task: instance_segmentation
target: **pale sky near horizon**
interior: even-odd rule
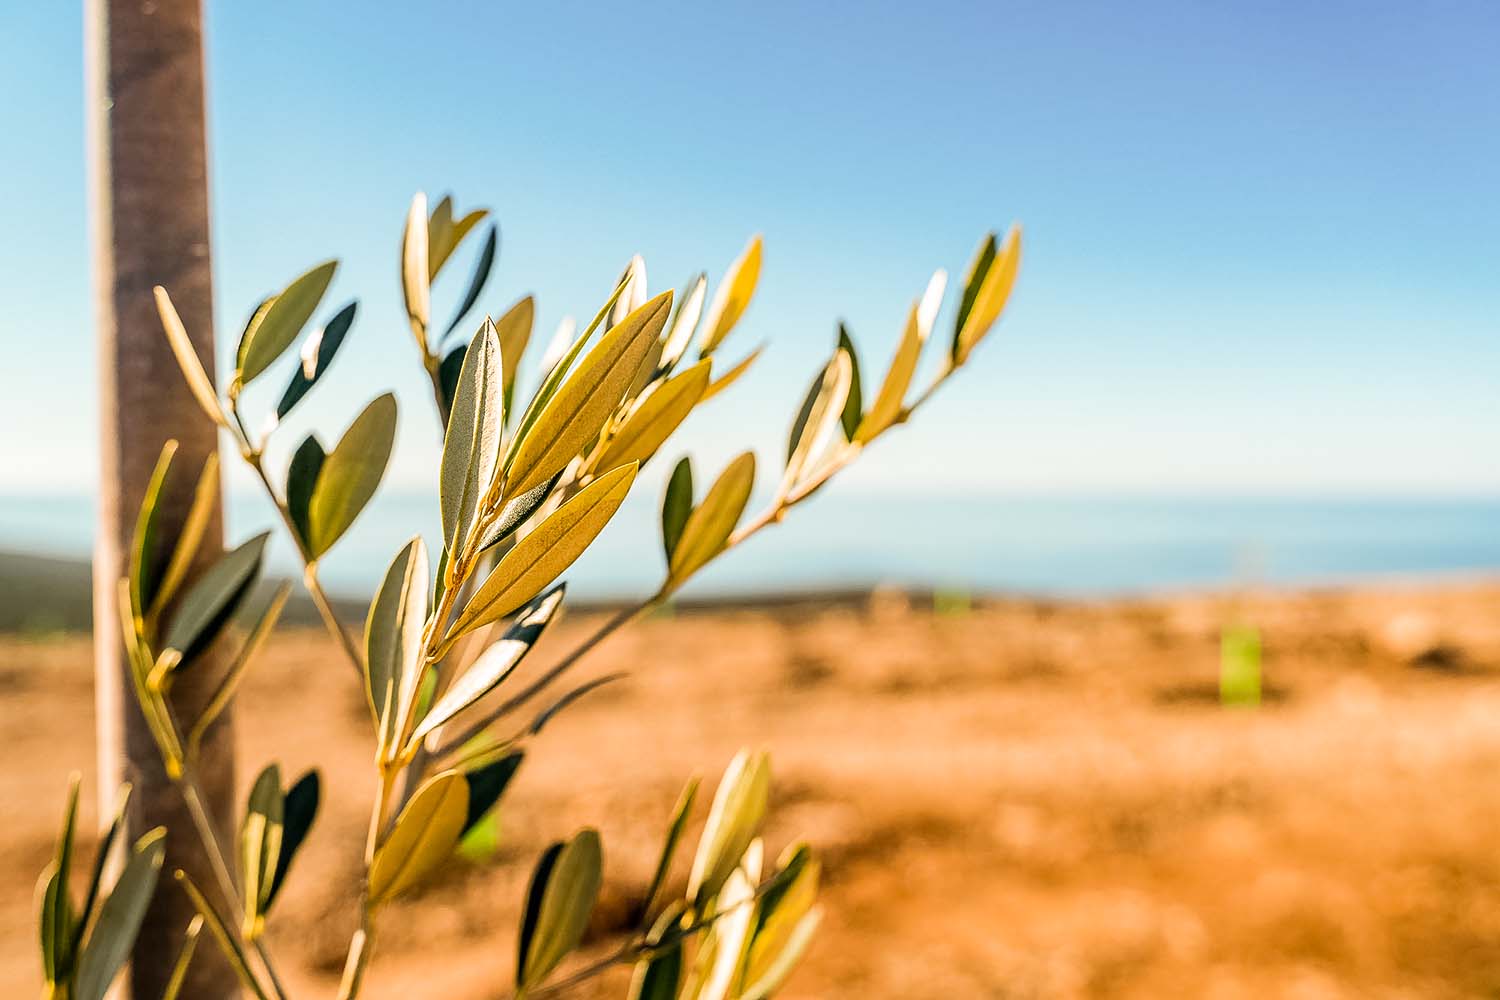
[[[437,433],[401,311],[395,264],[401,223],[413,190],[494,208],[502,226],[501,260],[482,305],[496,314],[526,291],[539,295],[538,342],[568,313],[587,318],[632,252],[644,253],[654,291],[706,269],[714,282],[753,232],[766,234],[761,292],[724,354],[735,359],[765,339],[771,349],[748,379],[693,418],[679,442],[711,463],[749,444],[773,460],[799,398],[844,317],[859,340],[867,378],[884,371],[907,304],[937,266],[959,275],[983,231],[1024,222],[1027,249],[1011,310],[958,384],[851,473],[849,489],[1500,495],[1500,188],[1499,6],[1488,3],[1284,3],[568,4],[363,3],[357,17],[338,4],[209,3],[208,54],[216,287],[221,359],[255,301],[323,257],[344,259],[326,310],[357,296],[362,310],[349,343],[283,438],[282,455],[308,425],[331,443],[368,397],[394,386],[405,403],[394,481],[405,488],[435,481]],[[9,141],[0,165],[8,239],[0,241],[3,493],[90,489],[95,474],[93,308],[86,219],[81,4],[12,4],[0,17],[0,131]],[[468,271],[470,248],[438,293],[449,304]]]

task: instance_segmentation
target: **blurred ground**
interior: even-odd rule
[[[824,852],[826,918],[810,955],[784,996],[928,998],[1205,997],[1463,997],[1500,995],[1500,584],[1425,589],[1169,599],[1097,605],[999,601],[964,615],[936,616],[888,598],[858,609],[814,606],[656,618],[618,635],[584,665],[586,675],[627,668],[634,678],[589,697],[549,727],[504,802],[500,853],[483,866],[458,860],[427,892],[385,910],[368,997],[483,999],[508,992],[517,902],[539,848],[585,823],[602,828],[608,874],[589,949],[600,954],[640,898],[676,791],[695,770],[712,779],[740,744],[768,746],[777,772],[769,848],[804,834]],[[353,886],[371,788],[366,708],[346,666],[321,634],[297,630],[277,638],[262,657],[241,701],[242,771],[279,754],[285,773],[317,763],[325,772],[325,807],[294,872],[269,936],[300,996],[331,994],[354,917]],[[0,981],[5,996],[35,994],[39,980],[31,912],[34,880],[49,855],[68,770],[93,768],[88,642],[80,638],[0,640],[0,721],[7,751],[0,772]],[[1224,710],[1215,699],[1219,629],[1238,615],[1264,630],[1270,699],[1260,710]],[[536,656],[535,669],[589,623],[569,619]],[[623,975],[583,996],[623,996]]]

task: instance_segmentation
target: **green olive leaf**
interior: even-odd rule
[[[440,468],[440,503],[445,546],[463,556],[498,467],[504,421],[501,349],[494,325],[487,319],[474,337],[464,357],[447,424]]]
[[[498,248],[498,226],[492,225],[489,229],[486,239],[478,258],[466,292],[461,302],[444,331],[444,338],[458,328],[477,302],[489,278]],[[471,217],[481,213],[471,213]]]
[[[141,837],[136,843],[115,885],[101,906],[96,920],[78,959],[74,997],[78,1000],[102,1000],[133,946],[154,892],[165,852],[165,829],[158,827]]]
[[[211,379],[204,367],[166,290],[158,285],[153,288],[157,309],[172,351],[193,396],[208,417],[218,426],[228,427],[229,423],[224,413]]]
[[[314,560],[328,551],[350,526],[374,494],[384,473],[394,443],[397,414],[395,397],[388,392],[372,401],[355,420],[322,464],[307,511],[309,547]]]
[[[316,266],[293,281],[273,298],[260,320],[249,328],[246,341],[241,343],[238,354],[239,362],[236,379],[246,385],[267,369],[295,340],[318,307],[337,269],[338,262],[330,260]]]
[[[964,292],[965,309],[961,309],[952,351],[954,365],[964,364],[973,349],[999,318],[1009,299],[1019,267],[1021,251],[1021,231],[1019,227],[1012,227],[997,255],[993,252],[994,237],[992,233],[985,245],[990,248],[991,261],[982,275],[976,275],[972,270]],[[982,250],[976,266],[984,255]]]
[[[723,551],[746,506],[753,486],[755,473],[755,455],[747,451],[733,459],[710,488],[703,501],[688,517],[668,562],[668,587],[674,589],[704,565]]]
[[[524,753],[518,749],[507,753],[496,759],[465,771],[464,776],[469,788],[469,803],[463,830],[465,836],[491,811],[502,795],[523,761]]]
[[[852,366],[849,355],[842,350],[837,350],[828,364],[811,385],[789,434],[787,463],[779,494],[785,497],[814,470],[835,427],[840,425],[852,378]]]
[[[368,892],[371,903],[381,903],[419,883],[451,855],[462,832],[468,809],[468,785],[460,771],[449,770],[435,775],[423,784],[398,816],[389,835],[376,851],[369,873]]]
[[[657,865],[645,897],[648,913],[665,886],[680,842],[700,786],[700,778],[694,777],[689,781],[680,794],[672,814]]]
[[[701,399],[709,383],[711,360],[705,359],[678,375],[658,383],[634,404],[619,427],[605,442],[602,454],[592,463],[595,468],[608,470],[631,462],[646,463],[681,424]]]
[[[279,767],[273,763],[262,770],[252,786],[239,833],[239,871],[243,896],[242,932],[248,941],[260,937],[264,924],[264,914],[276,873],[275,867],[280,858],[284,826],[284,798],[281,786]]]
[[[279,853],[263,909],[268,912],[281,890],[297,852],[304,841],[315,819],[320,801],[320,779],[317,770],[309,770],[285,793],[283,800],[283,827]]]
[[[670,325],[664,335],[663,348],[659,363],[659,371],[663,373],[672,371],[686,351],[699,325],[706,296],[707,279],[705,274],[700,272],[687,286],[687,291],[678,304]]]
[[[338,311],[326,325],[307,339],[301,350],[301,363],[294,373],[276,407],[275,414],[278,421],[284,418],[326,372],[351,327],[357,311],[357,302],[351,301]]]
[[[256,536],[225,555],[188,588],[166,632],[163,649],[180,652],[182,665],[186,666],[211,643],[251,590],[259,573],[269,531]]]
[[[422,637],[428,610],[428,556],[421,536],[414,536],[392,560],[368,612],[365,629],[366,693],[380,736],[380,748],[383,760],[398,747],[413,708],[422,673]]]
[[[586,928],[602,883],[602,849],[597,830],[583,829],[564,845],[552,845],[533,875],[519,942],[517,981],[519,989],[530,990],[538,986],[579,943]]]
[[[302,442],[294,453],[288,468],[285,495],[288,508],[300,539],[304,547],[311,549],[311,531],[309,519],[309,509],[321,471],[327,456],[321,444],[311,433]]]
[[[669,564],[681,538],[687,521],[693,510],[694,491],[691,459],[685,456],[677,463],[669,480],[663,500],[661,515],[662,539],[666,559]]]
[[[770,775],[769,760],[767,753],[741,750],[729,764],[719,785],[702,835],[689,878],[687,894],[699,911],[716,896],[759,832],[768,804]]]
[[[582,554],[615,513],[629,491],[638,467],[634,463],[611,471],[596,479],[537,525],[502,557],[460,614],[443,642],[444,649],[456,637],[510,614],[530,600],[571,565]]]
[[[755,291],[760,274],[762,258],[762,237],[755,235],[741,254],[729,267],[703,319],[703,334],[700,350],[700,357],[708,356],[721,344],[743,315]]]
[[[905,399],[938,310],[946,283],[946,273],[940,270],[935,272],[923,296],[910,307],[901,339],[877,395],[856,432],[855,441],[867,443],[899,420],[903,412]]]
[[[839,325],[838,349],[847,356],[850,366],[850,381],[841,415],[841,426],[846,440],[853,441],[863,416],[863,404],[858,355],[851,336],[842,321]]]

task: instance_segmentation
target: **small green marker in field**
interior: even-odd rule
[[[1260,704],[1262,692],[1261,665],[1261,638],[1258,630],[1249,625],[1232,625],[1225,628],[1221,634],[1220,695],[1221,704],[1227,707],[1255,707]]]

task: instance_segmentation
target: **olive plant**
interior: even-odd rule
[[[670,598],[706,564],[783,517],[920,406],[968,360],[1006,305],[1020,263],[1019,231],[985,237],[965,277],[951,337],[932,384],[913,398],[911,384],[943,298],[947,276],[939,270],[911,306],[893,358],[875,393],[865,394],[853,338],[840,324],[836,345],[795,412],[777,486],[767,507],[747,519],[757,460],[748,450],[729,462],[700,496],[689,459],[678,460],[667,478],[661,508],[662,578],[654,592],[616,614],[525,684],[506,684],[561,611],[565,586],[557,580],[608,524],[640,474],[687,416],[745,373],[759,348],[718,375],[719,350],[744,313],[758,284],[763,245],[754,238],[708,300],[706,275],[696,275],[682,291],[649,295],[644,261],[634,257],[581,334],[565,321],[541,363],[536,386],[522,404],[517,375],[532,332],[534,303],[528,295],[459,344],[452,341],[482,294],[496,257],[498,231],[483,209],[455,218],[449,197],[430,210],[420,193],[412,203],[402,242],[400,269],[407,319],[432,389],[444,445],[437,477],[442,536],[434,561],[421,535],[401,545],[370,604],[362,637],[345,631],[319,581],[318,566],[373,497],[394,444],[397,403],[389,392],[368,403],[330,451],[312,434],[299,443],[283,475],[266,467],[265,447],[281,421],[322,378],[351,330],[357,306],[346,304],[301,343],[301,361],[272,411],[255,421],[242,408],[241,392],[293,346],[321,307],[338,264],[319,264],[255,307],[239,340],[232,376],[222,397],[197,358],[166,290],[154,290],[166,335],[194,396],[257,476],[302,559],[304,585],[363,688],[372,721],[374,794],[364,849],[359,914],[337,996],[359,995],[384,903],[421,885],[494,808],[548,720],[612,676],[553,692],[561,678],[604,637]],[[214,864],[215,884],[202,887],[173,872],[200,912],[186,934],[167,998],[175,997],[205,927],[255,998],[285,1000],[287,995],[263,931],[317,814],[321,790],[316,770],[286,785],[277,764],[268,764],[250,786],[233,852],[221,851],[196,774],[201,736],[229,701],[279,617],[292,585],[283,583],[263,605],[253,599],[269,532],[248,539],[195,579],[186,578],[218,494],[217,460],[199,470],[194,505],[176,539],[158,538],[157,498],[175,470],[169,441],[140,509],[128,574],[120,583],[121,628],[139,704]],[[765,752],[740,751],[722,775],[681,891],[670,877],[698,795],[691,780],[673,809],[638,927],[593,962],[573,962],[601,886],[603,860],[599,834],[587,828],[546,848],[535,865],[522,909],[513,993],[516,998],[553,996],[617,963],[633,964],[632,1000],[758,1000],[775,994],[818,924],[819,862],[802,842],[768,863],[759,835],[767,809],[771,768]],[[68,880],[78,798],[74,782],[55,859],[40,882],[40,934],[48,997],[100,1000],[131,948],[162,865],[163,829],[136,842],[109,893],[100,884],[105,860],[119,836],[119,816],[104,837],[83,904],[74,905]],[[485,237],[459,308],[446,323],[433,323],[430,291],[461,242],[482,230]],[[179,719],[166,694],[211,648],[232,650],[214,695],[195,718]]]

